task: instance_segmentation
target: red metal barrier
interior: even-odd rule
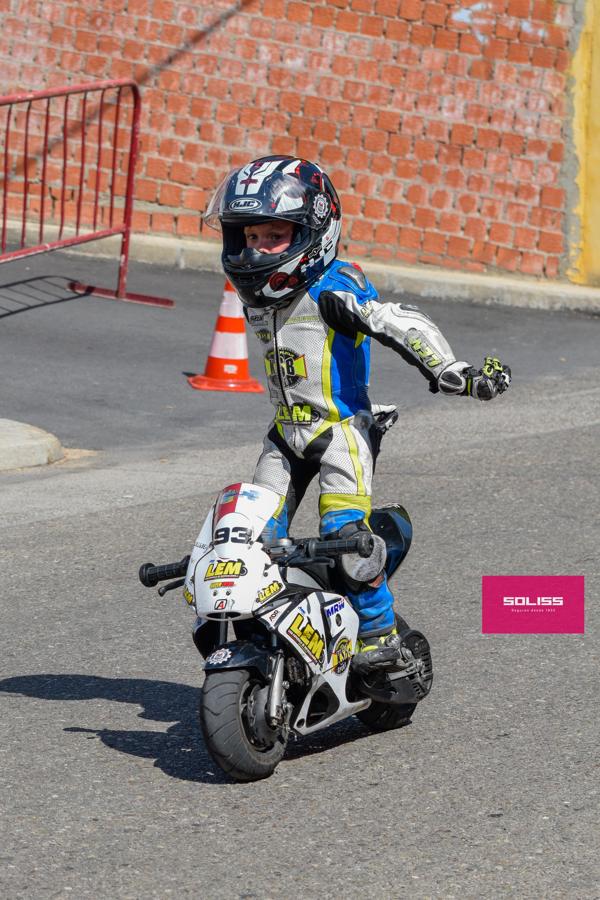
[[[72,282],[74,290],[117,299],[166,307],[174,306],[173,300],[126,292],[134,195],[134,181],[138,150],[141,104],[139,87],[131,80],[112,80],[0,97],[0,135],[4,130],[4,145],[0,158],[2,201],[0,263],[117,235],[122,237],[116,291]],[[57,239],[45,242],[44,235],[52,227],[58,231]],[[65,230],[74,230],[74,235],[63,237]],[[37,243],[31,243],[33,229]]]

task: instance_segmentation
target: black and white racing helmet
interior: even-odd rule
[[[258,159],[230,172],[217,188],[204,216],[207,225],[223,232],[222,266],[245,305],[256,308],[283,306],[315,282],[335,259],[341,233],[341,209],[338,196],[328,176],[318,165],[299,158],[284,156],[269,156]],[[281,219],[294,224],[292,244],[282,253],[265,253],[247,247],[243,227],[273,219]]]

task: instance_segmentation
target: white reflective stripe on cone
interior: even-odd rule
[[[219,312],[222,315],[234,318],[243,318],[243,308],[240,300],[235,292],[225,291]]]
[[[235,334],[229,333],[215,332],[212,341],[209,353],[209,356],[224,359],[246,359],[248,356],[246,336],[245,333]]]

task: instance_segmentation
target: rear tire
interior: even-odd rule
[[[380,732],[404,727],[410,723],[417,703],[404,704],[400,706],[373,701],[370,706],[356,714],[358,719],[371,731]],[[397,612],[395,615],[397,632],[402,636],[410,631],[410,626]]]
[[[248,671],[243,669],[227,669],[207,673],[202,690],[199,714],[200,724],[207,750],[215,762],[224,772],[237,781],[244,782],[259,780],[271,776],[284,754],[288,740],[280,730],[273,732],[273,741],[265,747],[265,741],[256,739],[252,731],[248,702],[256,688],[265,686]]]
[[[369,730],[378,732],[391,730],[403,727],[410,724],[411,718],[417,704],[408,704],[399,706],[373,701],[368,708],[357,713],[357,717]]]

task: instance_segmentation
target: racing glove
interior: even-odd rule
[[[497,357],[486,356],[482,369],[477,370],[465,361],[457,361],[444,368],[438,379],[438,386],[441,393],[472,396],[485,401],[493,399],[498,394],[507,390],[511,382],[511,371],[508,366],[504,366]]]

